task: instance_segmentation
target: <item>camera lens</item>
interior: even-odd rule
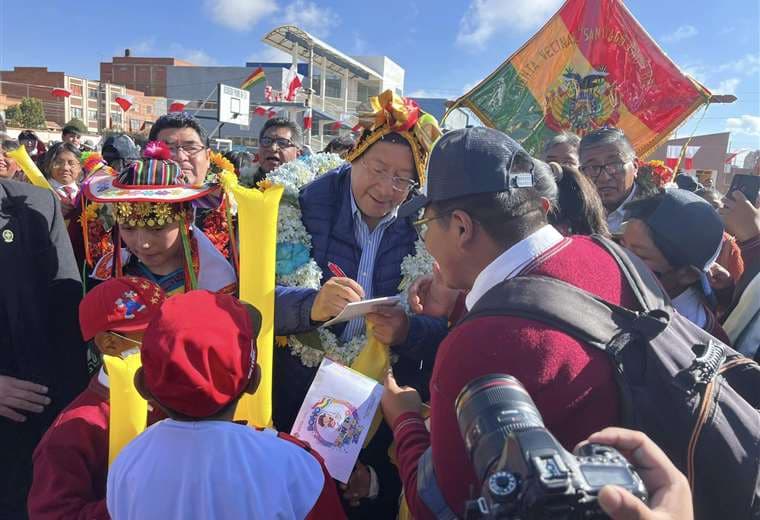
[[[543,428],[543,420],[532,399],[519,380],[509,375],[490,374],[471,381],[460,393],[456,400],[455,405],[459,427],[479,481],[483,481],[490,468],[500,457],[507,438],[511,432],[517,432],[537,428]]]

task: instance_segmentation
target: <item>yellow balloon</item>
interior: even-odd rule
[[[351,366],[352,369],[360,373],[377,381],[382,384],[386,374],[390,366],[390,358],[389,347],[375,338],[370,324],[367,324],[367,342],[361,351],[354,360]],[[368,445],[379,427],[382,420],[382,410],[378,408],[364,443],[364,448]]]
[[[272,425],[272,393],[274,332],[273,328],[276,254],[277,220],[279,209],[279,203],[283,193],[283,187],[279,185],[269,187],[263,191],[256,189],[240,186],[234,173],[224,172],[221,176],[221,182],[224,188],[235,200],[238,210],[238,225],[240,240],[240,271],[239,275],[240,299],[256,307],[262,315],[262,324],[257,343],[257,362],[260,366],[262,375],[261,382],[255,394],[244,394],[236,409],[235,420],[246,420],[250,426],[267,427]]]
[[[53,189],[49,183],[27,152],[25,146],[21,145],[16,149],[6,153],[7,156],[15,160],[24,172],[32,184],[42,188]]]
[[[124,358],[104,354],[103,359],[109,378],[109,398],[110,406],[109,429],[109,466],[123,448],[146,428],[147,420],[147,402],[139,394],[134,385],[134,376],[141,364],[141,358],[139,352]]]

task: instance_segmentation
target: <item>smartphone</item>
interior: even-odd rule
[[[733,201],[732,194],[733,192],[738,191],[742,192],[745,196],[753,205],[757,204],[758,193],[760,195],[760,176],[741,174],[736,174],[733,178],[731,186],[728,195]]]

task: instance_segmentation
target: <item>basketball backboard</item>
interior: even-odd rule
[[[219,83],[218,88],[218,121],[222,123],[229,123],[248,127],[250,120],[250,92]]]

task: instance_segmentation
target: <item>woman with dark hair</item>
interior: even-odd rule
[[[565,235],[586,235],[597,234],[608,236],[609,234],[604,207],[594,184],[575,167],[556,163],[549,163],[557,182],[558,192],[558,198],[557,205],[549,215],[549,221]]]
[[[43,158],[42,165],[42,170],[61,201],[61,207],[64,218],[67,222],[78,213],[80,193],[79,182],[81,178],[82,171],[80,159],[81,155],[79,148],[69,143],[62,142],[53,145]]]

